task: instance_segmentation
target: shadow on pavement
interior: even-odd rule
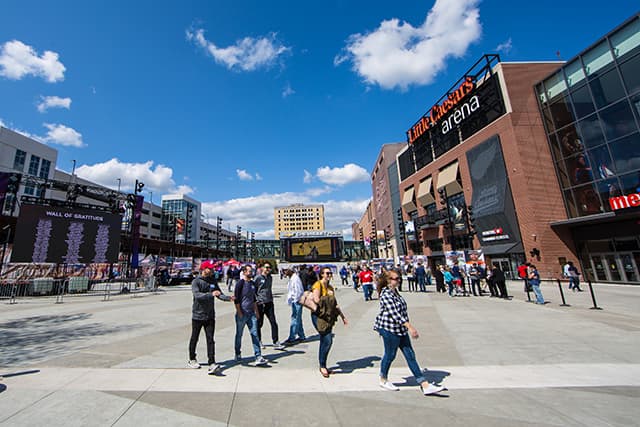
[[[338,369],[334,374],[344,374],[351,373],[355,370],[359,369],[363,369],[374,366],[374,362],[382,359],[378,356],[368,356],[363,358],[353,360],[345,361],[340,361],[336,362]]]
[[[40,359],[55,357],[70,349],[69,344],[87,339],[132,329],[136,325],[126,325],[122,324],[115,326],[98,323],[87,323],[92,315],[88,313],[76,313],[78,314],[36,316],[0,323],[0,336],[2,336],[2,351],[0,355],[0,366],[4,366],[27,362],[32,363]]]
[[[427,381],[434,384],[440,384],[446,377],[450,376],[450,372],[445,371],[433,370],[428,370],[423,370],[423,374]],[[402,384],[395,384],[400,387],[411,386],[417,386],[419,385],[413,376],[403,377],[406,383]]]

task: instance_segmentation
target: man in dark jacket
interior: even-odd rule
[[[279,333],[273,300],[272,285],[271,264],[265,263],[262,268],[262,272],[255,277],[256,292],[256,296],[258,311],[258,337],[263,348],[265,348],[262,339],[261,329],[264,323],[265,314],[269,320],[271,328],[271,333],[274,349],[281,350],[285,348],[279,341]]]
[[[215,361],[215,344],[214,340],[215,322],[215,314],[214,297],[224,301],[232,301],[233,298],[223,294],[213,276],[211,269],[205,268],[202,272],[201,277],[196,277],[192,282],[193,303],[192,306],[192,332],[189,344],[189,356],[188,367],[196,369],[201,368],[196,358],[196,348],[201,329],[204,328],[207,343],[208,361],[208,374],[213,375],[219,369],[219,365]]]

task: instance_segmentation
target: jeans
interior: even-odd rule
[[[318,332],[320,336],[319,351],[319,367],[327,369],[327,360],[329,352],[332,346],[333,340],[333,333],[331,329],[327,332],[323,333]],[[317,325],[318,317],[313,312],[311,315],[312,322],[317,331]]]
[[[241,319],[236,312],[235,319],[236,323],[235,346],[235,355],[241,355],[241,349],[242,335],[246,324],[250,332],[253,346],[254,354],[257,357],[261,355],[260,341],[258,337],[257,317],[256,317],[255,313],[243,313]]]
[[[365,301],[373,299],[372,298],[373,290],[373,286],[371,283],[367,283],[362,285],[364,294],[364,297]]]
[[[569,277],[569,289],[579,289],[579,283],[580,285],[579,278],[579,277]]]
[[[303,307],[300,303],[294,302],[291,306],[292,310],[291,317],[291,322],[289,336],[287,340],[289,341],[293,341],[297,338],[301,340],[306,339],[303,327],[302,315]]]
[[[454,291],[455,287],[452,281],[449,281],[448,283],[447,281],[448,291],[449,296],[453,296],[454,295]]]
[[[536,297],[536,303],[539,304],[544,304],[545,301],[541,292],[539,284],[534,284],[530,282],[531,287]]]
[[[420,276],[422,275],[418,276],[417,275],[417,279],[420,293],[421,292],[426,292],[426,288],[425,287],[426,283],[426,279],[425,276]]]
[[[384,355],[381,362],[380,369],[380,377],[387,379],[388,375],[389,369],[396,356],[399,347],[405,358],[409,368],[414,376],[415,380],[419,384],[423,383],[426,379],[416,360],[415,353],[412,347],[409,335],[398,336],[384,329],[379,329],[378,331],[383,340],[384,348]]]
[[[205,320],[198,320],[192,319],[192,332],[189,344],[189,360],[196,360],[196,348],[201,329],[204,328],[207,345],[208,363],[210,365],[215,363],[215,344],[214,339],[215,323],[215,319]]]
[[[482,290],[480,284],[480,280],[477,278],[472,278],[470,279],[471,283],[471,288],[474,296],[478,295],[482,296]],[[477,289],[477,294],[476,291],[476,287]]]
[[[272,341],[275,345],[279,340],[279,332],[277,323],[275,315],[275,311],[273,302],[262,303],[258,303],[258,310],[259,314],[258,321],[258,337],[261,343],[262,341],[261,329],[264,323],[264,319],[265,315],[269,319],[271,330]]]

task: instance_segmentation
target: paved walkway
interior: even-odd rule
[[[263,354],[272,362],[266,367],[254,367],[249,336],[243,337],[243,361],[233,362],[233,305],[217,301],[216,351],[218,361],[225,366],[219,375],[209,376],[204,369],[186,369],[186,350],[190,329],[191,291],[186,287],[168,289],[155,294],[117,296],[106,302],[96,296],[67,297],[62,305],[49,298],[23,299],[13,306],[0,301],[0,400],[0,424],[15,426],[49,425],[53,426],[230,425],[236,426],[341,425],[411,426],[422,425],[529,426],[636,425],[640,414],[640,287],[601,285],[595,287],[601,311],[589,309],[592,305],[589,293],[565,293],[571,307],[561,307],[556,284],[542,287],[549,304],[542,306],[527,303],[519,282],[510,283],[511,302],[487,297],[450,297],[434,293],[405,293],[412,320],[422,335],[413,345],[429,380],[441,382],[450,389],[439,397],[423,397],[400,354],[392,367],[389,379],[402,389],[398,392],[382,391],[377,384],[382,345],[371,327],[378,308],[377,301],[367,302],[350,288],[339,288],[338,298],[349,319],[349,326],[338,325],[329,361],[336,373],[326,380],[317,371],[317,338],[306,311],[303,319],[310,340],[279,352],[268,345]],[[281,339],[287,338],[289,310],[284,299],[285,283],[276,279],[276,303]],[[198,346],[199,359],[205,362],[206,348],[203,335]],[[263,337],[271,337],[268,320],[263,329]]]

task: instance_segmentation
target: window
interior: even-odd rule
[[[565,67],[565,73],[567,78],[567,82],[570,87],[574,86],[585,79],[585,76],[580,59],[576,59]]]
[[[621,195],[620,186],[616,178],[602,181],[597,184],[597,190],[600,196],[603,201],[603,208],[606,212],[611,210],[608,200],[609,198]]]
[[[625,100],[609,107],[600,113],[606,137],[610,140],[627,135],[637,130],[632,112],[628,102]]]
[[[571,186],[571,181],[569,177],[569,172],[568,174],[566,163],[563,161],[556,163],[556,166],[560,180],[561,187],[563,188],[567,188]]]
[[[567,88],[564,78],[560,71],[553,76],[544,81],[544,85],[546,89],[546,95],[549,100],[554,100],[554,98],[564,92]]]
[[[620,30],[610,38],[614,53],[617,59],[621,57],[635,48],[640,45],[640,20],[636,19],[635,20]]]
[[[595,179],[607,179],[615,176],[614,170],[613,163],[610,156],[608,147],[604,145],[600,147],[589,151],[589,158],[592,166],[593,172]]]
[[[575,120],[572,113],[570,103],[568,96],[562,96],[555,102],[550,106],[551,113],[554,121],[555,128],[558,129],[563,127],[571,123]]]
[[[584,150],[584,145],[581,140],[578,136],[578,132],[575,125],[571,125],[564,128],[557,133],[559,143],[562,154],[562,157],[568,157],[576,154]]]
[[[609,48],[608,44],[606,40],[605,40],[599,44],[592,49],[584,55],[583,59],[585,66],[587,76],[592,76],[592,75],[613,61],[613,57]]]
[[[570,218],[574,218],[578,216],[578,213],[576,204],[571,191],[567,189],[564,193],[565,197],[565,200],[568,211],[568,215]]]
[[[571,184],[576,185],[584,184],[593,181],[593,172],[587,156],[582,153],[566,159],[565,162],[567,171],[570,177]]]
[[[605,142],[600,121],[596,114],[594,114],[584,119],[578,123],[579,133],[582,138],[581,143],[589,147],[595,147]]]
[[[629,194],[636,193],[640,192],[640,173],[637,172],[630,174],[619,177],[622,185],[622,194]]]
[[[585,85],[579,88],[572,92],[571,96],[576,113],[577,118],[581,118],[595,111],[595,109],[591,95],[589,91],[589,87]]]
[[[13,169],[23,172],[24,171],[24,167],[26,160],[26,152],[18,149],[16,152],[14,160],[14,164]]]
[[[620,99],[625,95],[623,87],[617,70],[614,69],[593,80],[589,84],[591,88],[597,107],[600,108],[604,107]]]
[[[610,144],[610,147],[614,162],[615,169],[617,173],[622,173],[640,169],[640,134],[636,133],[621,139]]]
[[[586,185],[574,188],[574,192],[576,199],[579,215],[589,215],[599,213],[603,211],[600,199],[594,187],[595,186],[591,184]]]
[[[37,176],[40,164],[40,157],[33,155],[31,155],[29,167],[28,172],[30,175]]]
[[[640,55],[637,55],[634,57],[620,65],[620,71],[623,77],[628,93],[632,94],[640,90]]]
[[[42,164],[41,162],[39,177],[42,178],[48,178],[50,170],[51,165],[51,161],[50,161],[46,159],[42,159]]]

